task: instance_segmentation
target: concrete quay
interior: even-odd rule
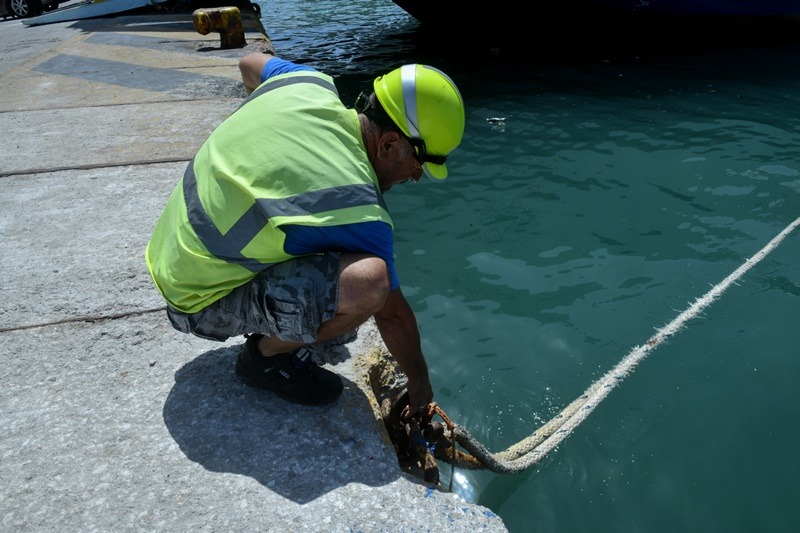
[[[246,49],[221,50],[216,34],[199,35],[189,14],[153,10],[127,15],[25,27],[19,19],[0,22],[0,290],[0,530],[9,532],[88,531],[507,531],[501,519],[489,510],[432,487],[403,472],[378,416],[367,376],[373,352],[382,346],[372,323],[362,327],[357,341],[349,345],[349,358],[333,367],[345,380],[345,394],[334,403],[323,407],[297,407],[266,391],[249,388],[236,378],[232,369],[243,339],[214,343],[178,333],[167,323],[163,303],[146,272],[143,251],[162,206],[192,156],[207,136],[245,97],[236,62],[247,50],[273,46],[259,22],[246,17]]]

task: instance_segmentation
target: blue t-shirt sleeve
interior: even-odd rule
[[[274,57],[265,64],[261,74],[261,83],[262,83],[271,77],[282,74],[299,71],[315,71],[315,69],[311,67],[297,64],[281,58]]]
[[[313,227],[297,225],[287,225],[281,226],[286,235],[284,250],[288,253],[294,255],[302,255],[332,251],[351,253],[368,253],[382,258],[386,263],[389,271],[391,288],[396,289],[400,286],[395,266],[393,247],[393,232],[391,226],[384,222],[374,221],[327,227]]]

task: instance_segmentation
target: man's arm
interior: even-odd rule
[[[272,54],[259,52],[251,52],[239,60],[239,67],[244,85],[249,96],[262,82],[262,74],[264,67],[269,61],[275,57]]]
[[[420,338],[416,319],[413,311],[399,288],[391,290],[385,305],[374,317],[381,336],[387,348],[408,378],[407,388],[409,395],[411,414],[417,412],[420,408],[428,405],[433,400],[433,393],[429,377],[427,364],[422,352]]]
[[[248,95],[249,95],[262,83],[271,77],[276,75],[299,71],[314,71],[315,69],[306,65],[300,65],[288,60],[282,59],[269,53],[256,52],[252,52],[243,57],[239,62],[239,67],[244,85]],[[269,68],[266,67],[269,62]]]

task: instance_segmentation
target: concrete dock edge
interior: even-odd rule
[[[26,27],[18,20],[0,21],[0,233],[0,458],[0,530],[7,531],[507,531],[501,519],[490,510],[429,486],[402,472],[377,415],[367,380],[370,353],[383,347],[372,323],[363,326],[345,361],[331,367],[345,379],[345,394],[334,403],[323,407],[299,407],[237,381],[232,369],[243,338],[219,344],[175,332],[166,320],[164,305],[145,269],[144,248],[169,193],[203,140],[245,97],[236,62],[249,49],[271,48],[271,41],[258,20],[245,18],[246,49],[222,50],[217,35],[200,35],[193,28],[191,14],[152,10],[126,15]]]

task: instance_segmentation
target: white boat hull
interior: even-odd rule
[[[152,0],[91,0],[83,3],[70,5],[38,16],[25,19],[22,21],[25,26],[32,26],[57,22],[62,22],[97,17],[118,13],[143,7],[154,3],[158,3],[163,0],[154,1]]]

